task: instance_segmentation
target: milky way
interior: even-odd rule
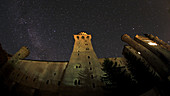
[[[13,54],[19,50],[23,46],[27,46],[30,51],[30,55],[26,59],[44,60],[63,61],[68,61],[70,57],[73,47],[74,42],[73,35],[79,32],[84,31],[92,35],[92,42],[94,50],[99,58],[112,57],[117,57],[122,56],[122,49],[125,44],[121,40],[121,36],[126,33],[130,35],[132,38],[137,34],[142,35],[145,33],[156,35],[161,39],[170,44],[170,11],[170,2],[167,0],[0,0],[0,30],[1,28],[0,37],[0,42],[2,46],[9,54]]]

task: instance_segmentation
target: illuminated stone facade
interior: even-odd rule
[[[1,90],[8,96],[66,96],[80,96],[78,95],[86,96],[91,95],[100,96],[104,96],[105,92],[101,87],[105,86],[103,82],[101,82],[101,76],[105,73],[100,69],[102,68],[101,64],[103,63],[105,58],[97,58],[95,53],[91,42],[92,36],[84,32],[80,32],[79,34],[74,35],[74,47],[69,61],[60,62],[58,61],[48,61],[28,60],[24,59],[29,55],[29,51],[27,47],[23,47],[15,54],[11,56],[9,55],[0,47],[0,52],[1,52],[0,56],[1,62],[0,74],[1,80],[0,78]],[[145,65],[150,65],[149,70],[155,72],[157,76],[164,80],[165,79],[170,79],[170,73],[169,69],[170,57],[169,45],[157,38],[152,35],[146,35],[147,37],[136,35],[134,40],[130,38],[127,34],[122,36],[122,40],[130,45],[124,47],[123,52],[124,57],[120,57],[108,58],[115,64],[116,62],[117,66],[121,66],[126,69],[128,74],[130,74],[127,67],[129,62],[127,61],[132,59],[128,57],[128,54],[132,54],[134,56],[138,59]],[[142,96],[157,96],[160,94],[152,95],[156,93],[154,89],[151,89]]]

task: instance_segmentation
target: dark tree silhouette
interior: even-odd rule
[[[134,89],[135,83],[130,76],[126,75],[125,76],[126,69],[125,71],[124,67],[121,67],[117,66],[117,63],[113,63],[113,62],[106,58],[103,63],[102,66],[103,66],[102,70],[106,73],[101,79],[105,84],[104,89],[110,91],[111,91],[109,95],[120,95],[118,96],[125,95],[132,95],[130,96],[134,95]]]

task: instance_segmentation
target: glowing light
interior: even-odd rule
[[[147,43],[150,45],[157,46],[157,44],[152,42]]]
[[[139,51],[138,54],[141,54]]]
[[[157,46],[157,44],[151,40],[143,40],[147,42],[145,43],[149,43],[148,44],[153,46]]]
[[[79,35],[88,35],[88,34],[84,32],[80,32]]]

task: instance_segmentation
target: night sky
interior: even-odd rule
[[[126,33],[130,35],[132,38],[137,34],[141,35],[145,33],[156,35],[161,39],[170,44],[170,0],[0,0],[0,42],[2,46],[9,54],[13,54],[19,50],[23,46],[27,46],[30,51],[30,55],[26,59],[58,61],[69,61],[73,47],[74,43],[73,34],[76,34],[82,31],[86,31],[87,33],[92,35],[92,42],[94,50],[99,58],[112,57],[122,57],[122,50],[124,45],[127,44],[121,41],[121,36]]]

